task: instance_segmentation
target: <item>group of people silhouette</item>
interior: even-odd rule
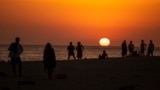
[[[18,69],[19,71],[19,76],[22,76],[22,62],[20,56],[24,50],[21,44],[20,43],[20,39],[21,38],[17,37],[15,38],[15,42],[11,43],[8,49],[9,53],[10,62],[12,66],[13,71],[13,75],[16,76],[16,66],[18,63],[19,69]],[[47,70],[48,79],[52,79],[53,70],[56,66],[56,58],[54,49],[51,44],[52,43],[46,43],[43,54],[43,58],[44,70],[45,71]],[[82,59],[83,55],[84,46],[80,43],[82,42],[77,42],[77,46],[75,47],[71,41],[67,47],[68,53],[68,61],[72,55],[73,56],[74,60],[76,59],[74,51],[76,50],[77,52],[77,59]],[[127,55],[127,50],[129,50],[129,56],[134,56],[135,54],[135,46],[131,40],[129,44],[128,43],[128,47],[125,39],[122,44],[122,57],[126,57]],[[148,56],[153,56],[154,46],[153,42],[152,41],[151,39],[150,42],[148,45],[147,57]],[[140,49],[140,53],[143,57],[145,55],[145,51],[147,47],[147,44],[144,43],[144,40],[141,40]],[[108,59],[108,55],[104,49],[101,55],[99,55],[99,59]]]
[[[77,52],[77,59],[82,59],[84,47],[81,43],[82,42],[78,42],[76,48],[75,47],[72,43],[71,41],[67,48],[68,52],[68,61],[70,58],[70,56],[73,56],[74,60],[76,59],[74,51],[76,50]]]
[[[22,74],[22,62],[20,56],[24,50],[21,44],[20,43],[20,39],[21,38],[17,37],[15,38],[15,42],[11,43],[8,49],[9,53],[10,62],[12,66],[13,71],[13,75],[16,76],[16,65],[20,66],[19,67],[19,75],[21,78]],[[45,72],[47,69],[47,73],[48,79],[52,79],[53,70],[56,66],[56,58],[54,49],[51,44],[52,43],[47,43],[45,46],[43,54],[43,58],[44,70]],[[67,48],[68,52],[68,61],[70,58],[70,56],[73,56],[74,59],[76,59],[74,52],[75,49],[77,52],[77,59],[82,59],[83,53],[82,55],[84,47],[81,43],[82,42],[78,42],[77,45],[76,49],[72,43],[71,41]]]
[[[147,52],[146,56],[153,56],[153,52],[155,47],[151,39],[148,45],[148,49],[147,46],[147,44],[143,41],[145,40],[141,40],[140,48],[140,52],[138,55],[136,50],[135,52],[135,46],[131,40],[129,44],[128,45],[128,47],[125,39],[122,43],[121,48],[122,46],[122,54],[121,52],[122,56],[122,57],[126,57],[127,55],[127,49],[129,52],[129,56],[135,56],[140,55],[141,56],[145,56],[145,51],[147,48]]]
[[[22,74],[22,62],[20,56],[22,54],[23,50],[23,48],[21,44],[20,43],[20,39],[21,38],[17,37],[15,38],[15,42],[11,43],[8,49],[9,53],[10,63],[12,65],[13,73],[14,76],[17,76],[16,73],[17,75],[16,70],[16,65],[18,64],[19,67],[18,72],[19,70],[19,75],[21,78]],[[45,48],[43,53],[43,57],[44,71],[46,71],[47,69],[48,79],[52,79],[53,69],[54,68],[56,67],[56,60],[54,48],[51,47],[53,46],[49,43],[48,42],[45,46]]]

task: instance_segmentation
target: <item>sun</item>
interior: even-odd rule
[[[100,46],[109,46],[110,44],[110,40],[107,38],[101,38],[99,41]]]

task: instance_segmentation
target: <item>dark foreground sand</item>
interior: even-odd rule
[[[23,65],[23,77],[13,77],[12,72],[11,66],[7,63],[0,63],[0,90],[160,90],[160,57],[130,57],[126,58],[111,58],[108,60],[89,60],[61,61],[57,61],[57,66],[54,71],[53,79],[52,80],[48,80],[44,72],[43,71],[43,66],[42,62],[24,62]]]

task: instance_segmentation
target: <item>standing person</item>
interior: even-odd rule
[[[121,46],[122,48],[122,57],[128,56],[127,55],[127,45],[126,40],[124,40]]]
[[[78,42],[77,45],[76,49],[77,51],[77,58],[80,59],[81,59],[83,55],[82,51],[83,53],[84,47],[84,46],[80,44],[82,43]]]
[[[147,45],[144,43],[144,40],[141,40],[140,51],[141,49],[141,55],[144,56],[144,53]]]
[[[129,52],[131,57],[132,55],[133,57],[133,52],[135,47],[133,43],[132,42],[131,40],[128,46]]]
[[[45,47],[43,55],[43,59],[44,69],[46,70],[47,68],[48,78],[48,79],[52,79],[53,69],[54,68],[56,67],[56,58],[54,48],[53,49],[50,43],[47,43]]]
[[[148,56],[153,56],[154,47],[155,47],[151,39],[150,42],[148,46]]]
[[[13,44],[12,42],[8,49],[9,52],[10,50],[9,56],[11,59],[11,63],[13,71],[13,75],[16,76],[16,64],[20,65],[19,66],[19,76],[22,76],[22,64],[20,56],[21,55],[23,51],[23,47],[22,46],[19,42],[20,42],[20,38],[18,36],[17,38],[16,36],[15,41]]]
[[[75,48],[72,44],[72,43],[71,41],[67,48],[68,52],[68,61],[70,58],[70,56],[73,56],[74,60],[76,59],[75,56],[74,52]]]

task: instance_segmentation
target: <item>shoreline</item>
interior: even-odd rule
[[[110,57],[107,59],[91,58],[87,58],[79,59],[74,60],[74,59],[67,60],[66,58],[65,60],[63,59],[64,60],[58,59],[55,61],[81,61],[94,60],[109,60],[122,59],[133,59],[137,58],[141,59],[145,58],[143,59],[148,58],[159,58],[160,56],[130,56],[132,57],[128,56],[123,58],[121,57]],[[41,62],[44,60],[20,60],[23,62]],[[8,63],[11,61],[7,60],[9,61],[4,60],[0,60],[0,63]]]

